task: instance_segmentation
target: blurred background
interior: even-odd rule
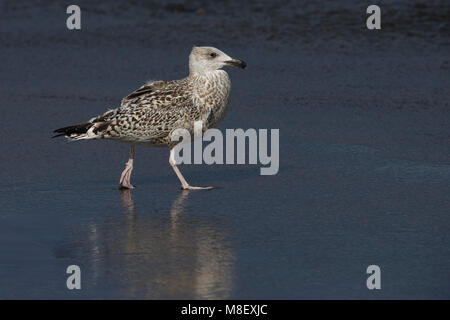
[[[5,299],[171,299],[406,299],[423,298],[446,299],[450,298],[450,205],[449,28],[450,6],[449,1],[244,1],[78,1],[74,2],[3,0],[0,4],[0,106],[0,298]],[[119,176],[128,158],[128,145],[106,141],[68,142],[64,139],[50,139],[53,129],[84,121],[118,106],[122,98],[150,79],[165,80],[180,79],[188,74],[188,56],[193,45],[213,46],[248,63],[247,71],[228,69],[233,86],[228,114],[218,128],[280,128],[280,172],[274,176],[259,176],[259,165],[182,165],[182,171],[192,184],[218,186],[213,191],[182,192],[169,164],[167,149],[137,147],[132,182],[138,187],[130,192],[118,190]],[[82,290],[66,289],[66,267],[72,264],[81,266]],[[72,3],[81,7],[81,31],[66,29],[66,7]],[[381,266],[381,290],[366,289],[366,267],[373,264]],[[373,3],[381,8],[381,30],[366,29],[366,8]]]

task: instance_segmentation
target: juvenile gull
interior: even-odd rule
[[[225,66],[232,66],[244,69],[247,65],[244,61],[232,58],[223,52],[213,47],[193,47],[189,57],[189,76],[180,80],[166,81],[156,81],[146,84],[123,99],[119,108],[111,110],[84,123],[57,129],[54,137],[65,136],[72,140],[91,139],[110,139],[131,144],[129,159],[120,178],[120,186],[129,189],[134,188],[130,181],[134,158],[134,148],[136,144],[156,146],[166,146],[170,148],[169,162],[181,183],[182,189],[208,189],[212,187],[195,187],[189,185],[177,167],[174,158],[174,148],[178,142],[171,141],[172,135],[176,129],[187,129],[193,136],[193,126],[195,121],[203,121],[203,130],[215,127],[224,116],[228,103],[231,83],[227,72],[220,69]]]

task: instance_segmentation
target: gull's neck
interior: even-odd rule
[[[189,78],[204,78],[208,79],[215,78],[223,74],[227,74],[225,70],[219,69],[215,69],[217,70],[201,71],[202,72],[195,71],[194,73],[192,70],[189,74]]]
[[[208,76],[216,71],[218,70],[211,70],[213,71],[205,70],[194,70],[196,71],[190,70],[189,76],[191,77],[195,77]]]

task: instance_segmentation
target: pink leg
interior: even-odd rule
[[[134,187],[131,183],[130,181],[131,175],[133,169],[134,153],[134,145],[131,145],[130,152],[129,161],[125,164],[125,168],[122,173],[120,179],[120,187],[123,188],[130,189],[134,189]]]
[[[206,190],[214,188],[212,186],[206,187],[200,187],[190,186],[185,179],[178,168],[177,169],[176,163],[174,157],[174,150],[173,148],[170,152],[169,163],[172,167],[175,172],[181,183],[183,191],[184,190]]]

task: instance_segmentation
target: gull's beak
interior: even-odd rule
[[[237,67],[243,69],[245,69],[247,65],[243,60],[237,59],[233,59],[225,61],[225,64],[230,66]]]

